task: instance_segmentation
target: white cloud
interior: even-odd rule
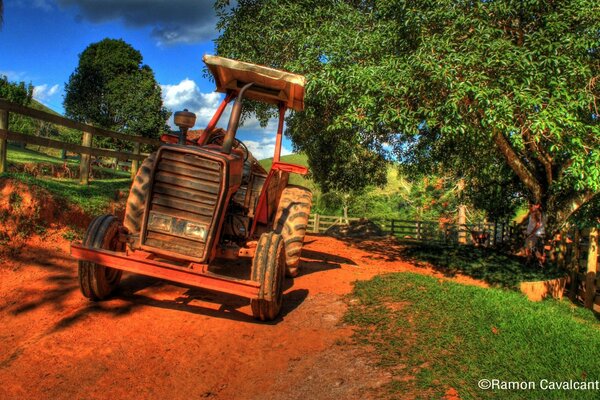
[[[275,140],[274,137],[272,143],[266,144],[257,141],[249,140],[242,141],[257,160],[261,160],[267,158],[272,158],[274,154],[275,146]],[[281,152],[281,156],[292,154],[290,150],[282,146]]]
[[[164,106],[174,112],[186,109],[195,113],[197,117],[195,129],[204,128],[210,120],[215,111],[222,99],[223,95],[215,92],[205,93],[201,92],[196,82],[187,78],[174,85],[161,85]],[[172,118],[169,121],[169,125],[175,129]],[[227,121],[223,117],[221,121]]]
[[[51,4],[50,3],[48,0],[33,0],[32,3],[33,7],[35,7],[46,11],[50,11],[52,8]]]
[[[50,86],[47,84],[42,84],[44,85],[35,86],[33,92],[33,96],[36,100],[41,101],[46,101],[51,98],[55,95],[60,92],[60,86],[57,84]]]
[[[167,85],[161,85],[164,106],[174,112],[186,109],[195,113],[197,117],[194,129],[203,129],[208,123],[225,95],[216,92],[202,93],[195,81],[187,78],[177,84]],[[249,118],[240,126],[238,136],[258,160],[273,157],[276,139],[277,123],[276,119],[269,120],[266,128],[262,128],[257,118]],[[218,127],[227,128],[231,107],[228,107],[221,118]],[[292,154],[289,149],[282,147],[282,155]],[[172,116],[168,124],[175,130],[179,129],[174,126]]]

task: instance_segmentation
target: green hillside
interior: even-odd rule
[[[297,174],[290,174],[290,184],[297,185],[305,187],[310,189],[314,194],[318,189],[313,181],[302,176]],[[302,154],[289,154],[291,155],[282,156],[281,161],[286,163],[295,164],[308,167],[308,163],[306,155]],[[268,172],[270,169],[274,158],[268,158],[258,161]]]

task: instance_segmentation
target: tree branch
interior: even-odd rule
[[[517,175],[534,197],[535,202],[541,202],[542,196],[542,187],[539,181],[527,167],[502,133],[494,132],[493,138],[495,143],[500,151],[504,156],[508,165]]]
[[[549,221],[549,225],[551,228],[551,233],[556,232],[564,226],[569,218],[584,205],[600,194],[600,192],[595,192],[588,191],[584,192],[576,192],[555,206],[556,208],[553,213],[549,211],[548,215],[554,216],[554,221]]]

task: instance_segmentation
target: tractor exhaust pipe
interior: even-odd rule
[[[241,115],[242,107],[243,93],[254,83],[249,83],[242,87],[242,88],[238,94],[234,104],[232,110],[229,121],[221,152],[226,154],[230,154],[235,136],[237,131]]]

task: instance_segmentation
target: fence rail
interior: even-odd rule
[[[132,160],[131,171],[132,178],[134,177],[140,162],[148,156],[140,152],[140,144],[159,145],[161,141],[138,136],[129,135],[89,125],[60,116],[0,99],[0,173],[7,171],[7,140],[70,151],[81,154],[80,165],[80,183],[85,184],[89,183],[91,156],[111,157],[120,160]],[[61,126],[81,131],[82,135],[81,145],[10,131],[8,124],[10,112]],[[134,152],[128,152],[97,148],[93,148],[93,136],[107,137],[120,140],[134,144]]]
[[[443,223],[436,221],[427,221],[396,219],[388,219],[375,221],[385,234],[389,234],[403,239],[419,241],[429,241],[449,243],[453,242],[457,243],[485,245],[495,245],[509,240],[511,236],[515,234],[517,228],[516,224],[500,223],[465,224]],[[332,226],[360,220],[360,218],[353,217],[345,219],[341,216],[331,216],[315,214],[311,214],[308,223],[308,231],[315,233],[323,233]]]

